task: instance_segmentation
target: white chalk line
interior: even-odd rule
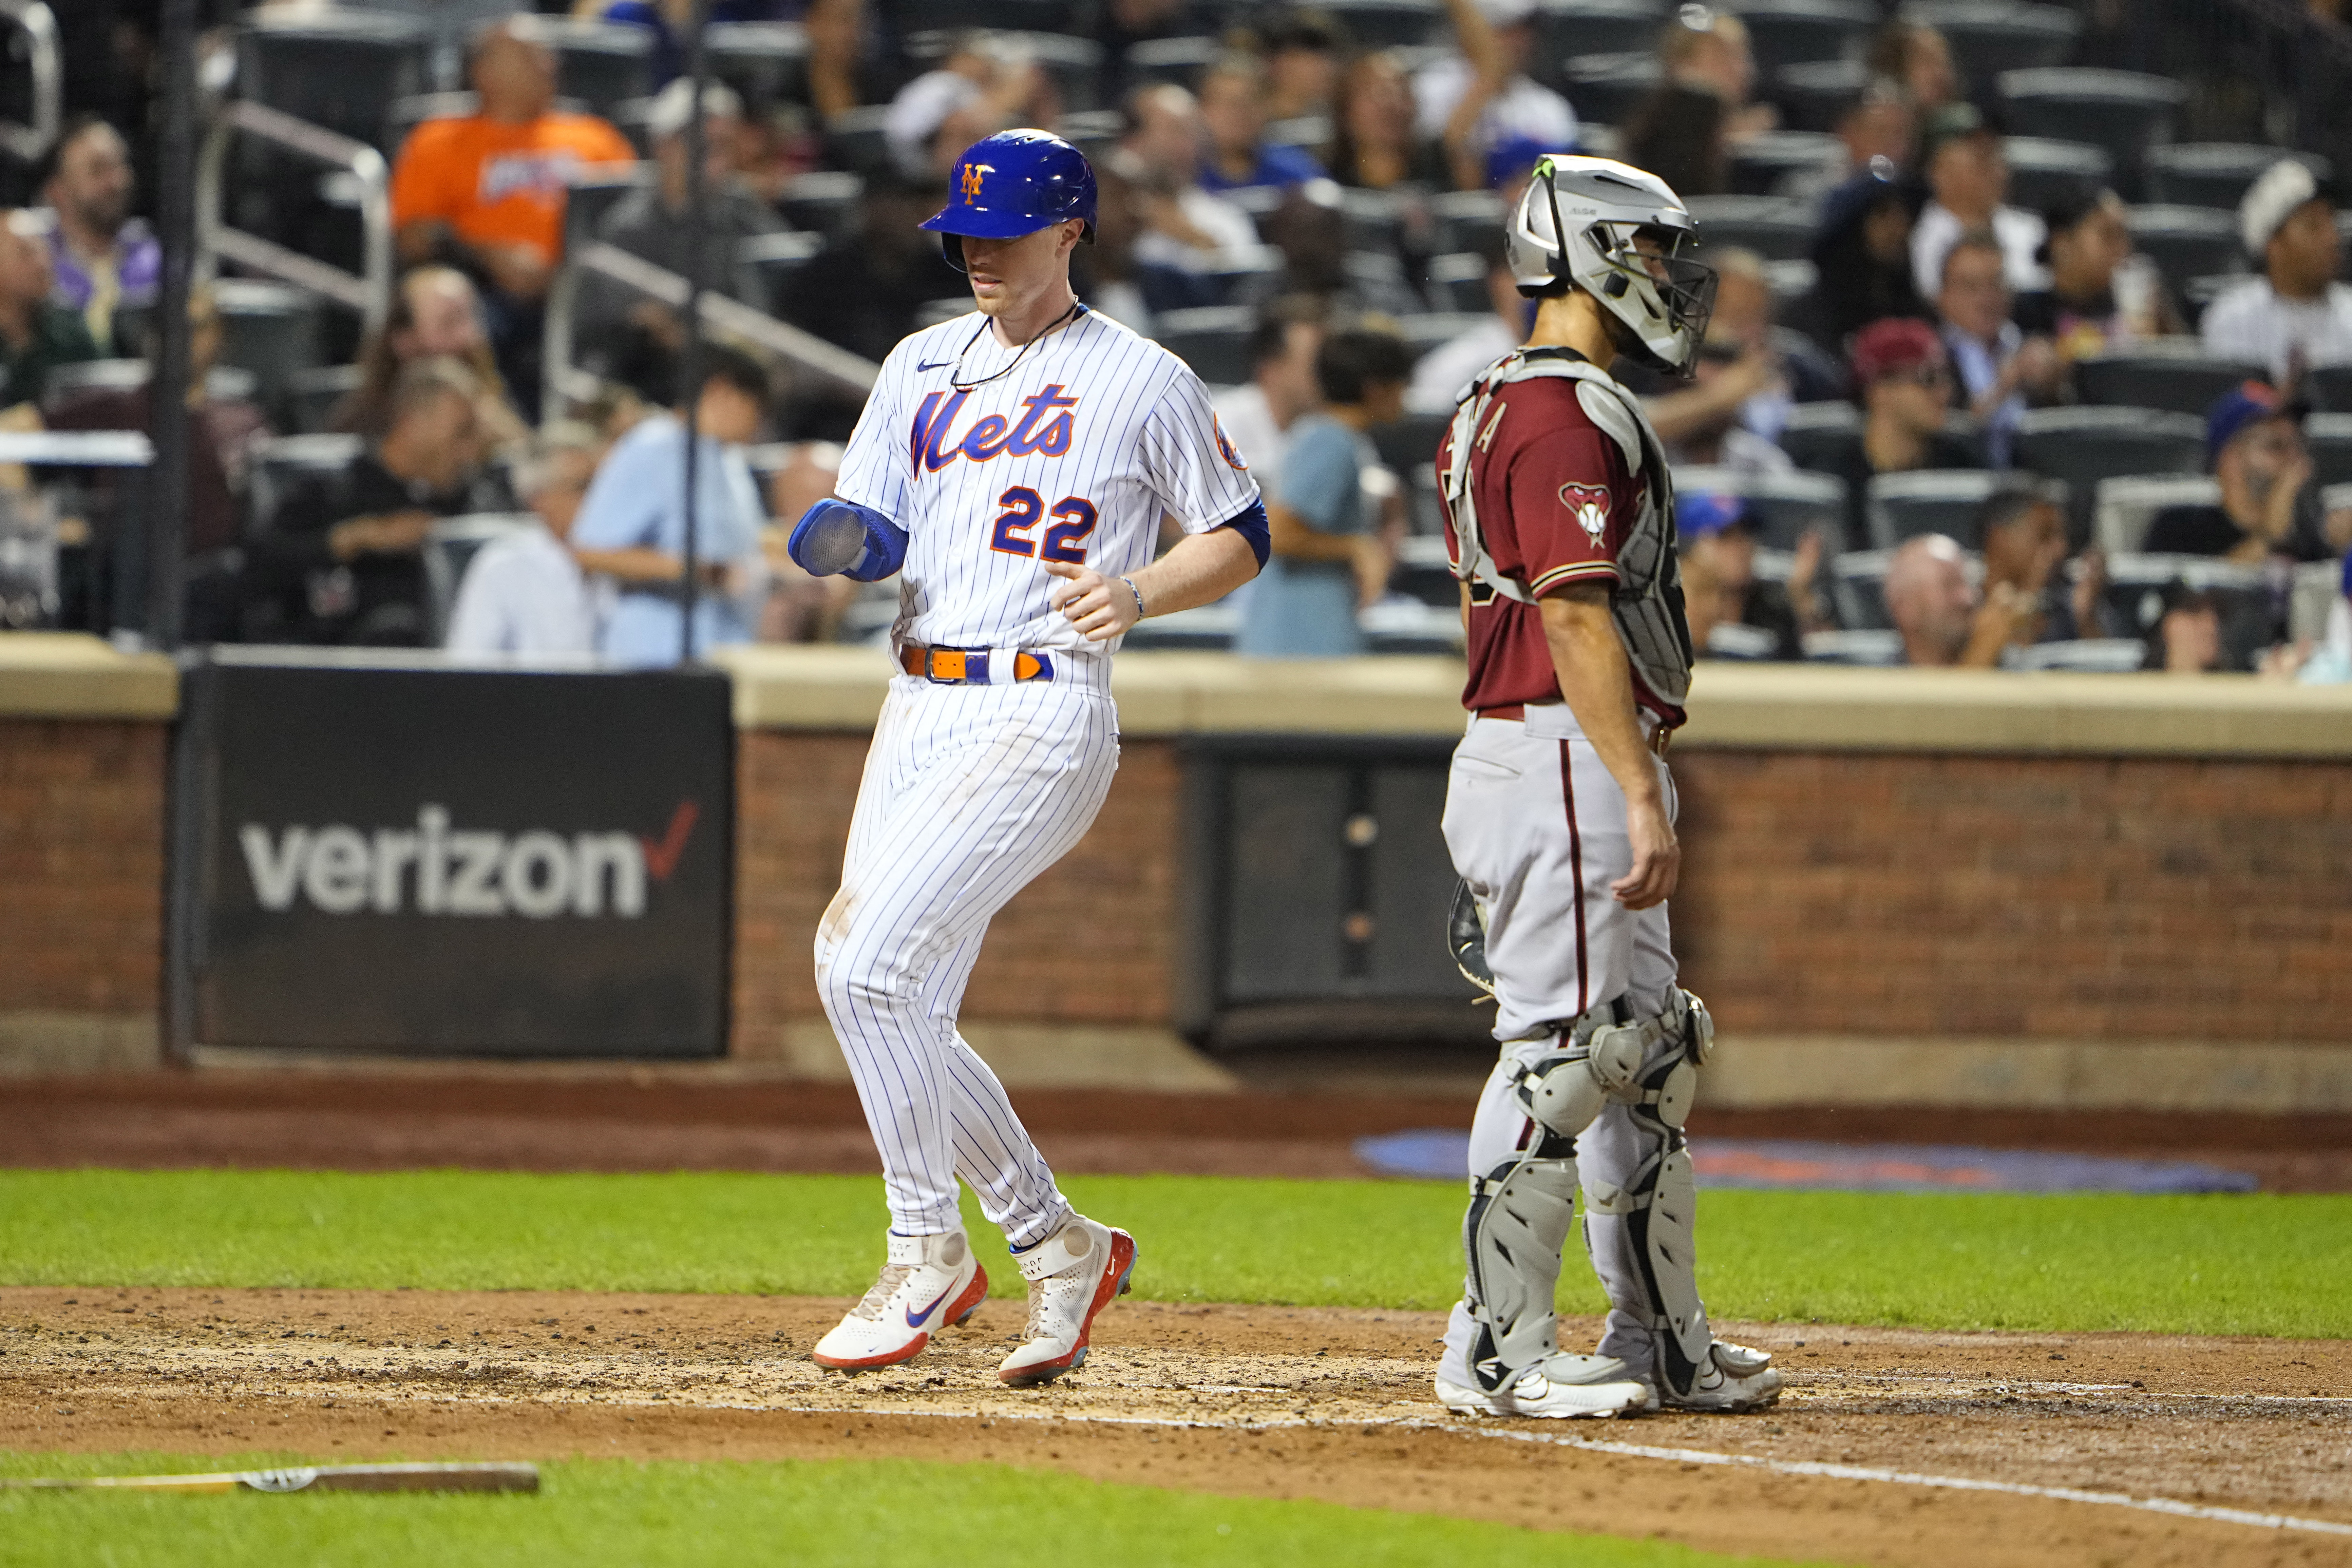
[[[1171,1429],[1245,1430],[1370,1427],[1449,1432],[1463,1436],[1559,1446],[1613,1456],[1687,1464],[1748,1468],[1791,1477],[1845,1479],[1959,1491],[1972,1491],[2113,1507],[2207,1521],[2352,1537],[2352,1524],[2189,1502],[2178,1500],[1813,1461],[1786,1460],[1697,1449],[1633,1444],[1538,1431],[1470,1426],[1420,1417],[1292,1418],[1234,1421],[1189,1421],[1164,1417],[1019,1411],[991,1412],[986,1415],[886,1408],[718,1404],[693,1406],[749,1412],[836,1416],[929,1417],[934,1419],[1081,1423]]]

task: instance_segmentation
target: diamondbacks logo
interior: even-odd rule
[[[1224,461],[1233,468],[1239,471],[1247,471],[1249,465],[1230,441],[1222,429],[1221,422],[1213,413],[1213,431],[1217,449]]]
[[[1559,498],[1595,545],[1603,541],[1608,525],[1611,497],[1606,486],[1571,484],[1563,484],[1558,492]]]
[[[961,165],[960,191],[962,201],[968,204],[976,204],[982,193],[983,172],[992,171],[992,166],[967,162]]]

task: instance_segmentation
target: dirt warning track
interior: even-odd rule
[[[996,1301],[907,1368],[849,1378],[821,1373],[803,1353],[845,1303],[811,1300],[582,1293],[0,1290],[0,1444],[14,1448],[289,1450],[312,1458],[762,1458],[889,1454],[1007,1462],[1228,1494],[1292,1496],[1674,1540],[1717,1550],[1883,1563],[2337,1563],[2352,1559],[2352,1343],[2112,1335],[1977,1335],[1792,1325],[1734,1325],[1731,1333],[1778,1352],[1790,1385],[1779,1408],[1749,1418],[1663,1416],[1609,1423],[1459,1422],[1430,1398],[1437,1314],[1124,1302],[1102,1319],[1088,1365],[1052,1389],[1015,1394],[992,1371],[1018,1324],[1018,1305]],[[1588,1344],[1598,1325],[1570,1321],[1568,1342]]]

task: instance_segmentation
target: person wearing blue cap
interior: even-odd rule
[[[2208,411],[2207,463],[2221,489],[2220,503],[2168,507],[2154,516],[2143,546],[2148,551],[2219,557],[2243,563],[2258,563],[2275,556],[2294,559],[2325,559],[2332,553],[2317,536],[2315,517],[2309,517],[2314,466],[2301,433],[2302,407],[2265,383],[2249,380],[2218,398]]]

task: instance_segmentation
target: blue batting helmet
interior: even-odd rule
[[[957,236],[1013,239],[1073,218],[1085,222],[1082,238],[1090,244],[1094,238],[1097,192],[1093,172],[1084,154],[1062,138],[1042,131],[1024,129],[993,133],[967,148],[950,171],[949,203],[919,227],[941,234],[949,261],[961,265]]]

